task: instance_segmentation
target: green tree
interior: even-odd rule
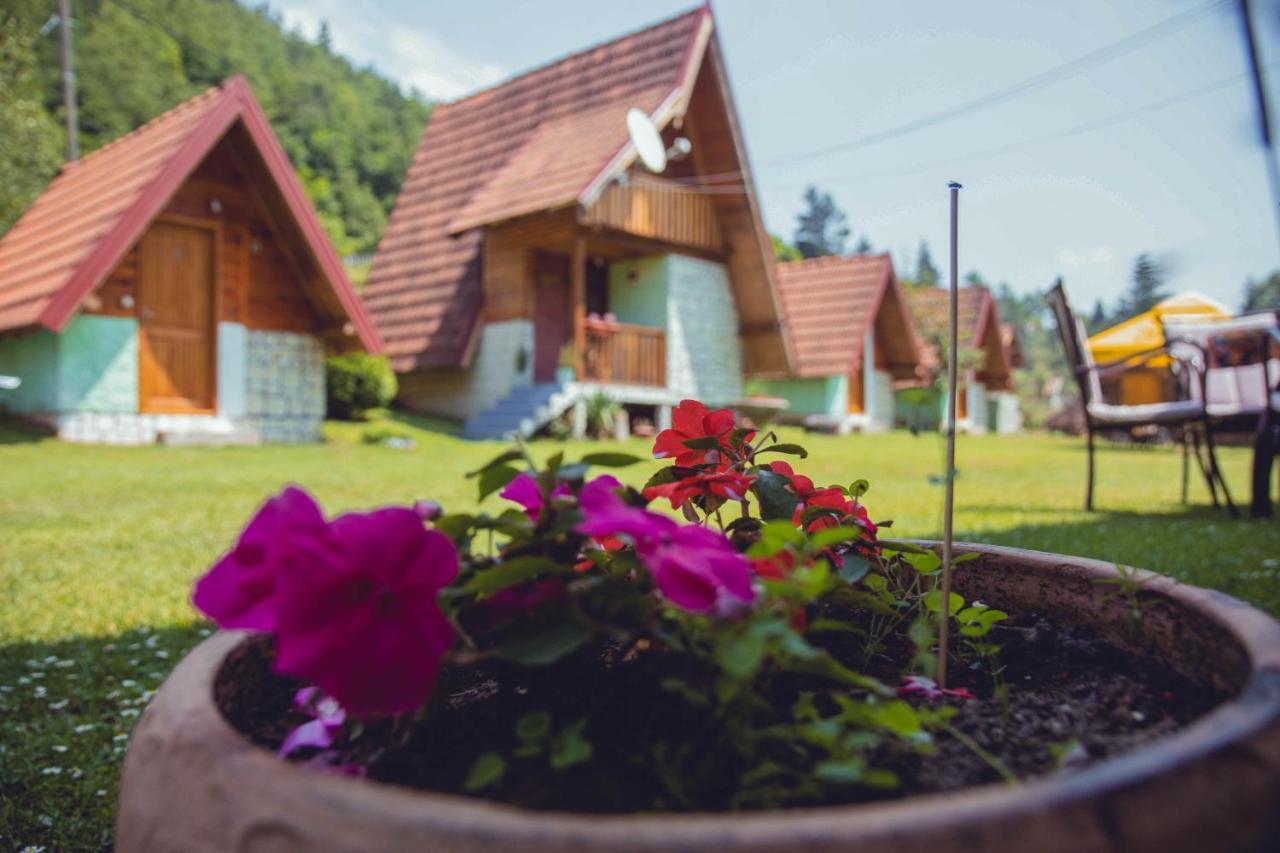
[[[916,285],[930,287],[936,286],[940,279],[940,274],[932,260],[928,245],[925,240],[921,240],[917,254],[916,269],[914,279]]]
[[[3,14],[0,18],[0,128],[3,141],[0,145],[0,233],[6,231],[55,174],[61,162],[61,147],[65,139],[57,123],[41,105],[39,85],[34,73],[35,59],[29,35],[21,29],[15,18]]]
[[[770,237],[773,250],[776,259],[781,262],[786,262],[802,260],[803,258],[798,249],[788,243],[778,235],[770,233]]]
[[[316,43],[284,30],[280,17],[264,5],[254,7],[218,0],[112,0],[74,4],[82,147],[85,154],[238,72],[246,75],[337,247],[344,253],[368,251],[376,245],[427,120],[429,105],[368,68],[357,68],[328,48],[324,30]],[[31,96],[55,122],[61,108],[56,33],[40,34],[52,4],[46,0],[4,0],[22,34],[34,46],[36,71]],[[0,181],[0,208],[23,207],[30,199],[20,185]],[[0,148],[10,149],[7,131]]]
[[[811,185],[806,190],[803,197],[805,208],[797,217],[797,225],[793,241],[796,248],[804,258],[842,254],[850,232],[844,212],[837,206],[829,193],[820,192],[816,187]]]
[[[1242,310],[1246,312],[1280,309],[1280,270],[1276,270],[1264,279],[1259,281],[1250,278],[1245,284]]]
[[[1136,258],[1130,285],[1120,298],[1116,310],[1116,318],[1125,319],[1147,311],[1163,299],[1166,295],[1163,291],[1164,269],[1147,253],[1143,253]]]

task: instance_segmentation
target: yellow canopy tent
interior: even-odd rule
[[[1088,346],[1096,363],[1114,362],[1164,345],[1161,317],[1172,315],[1202,319],[1225,319],[1232,316],[1231,312],[1219,302],[1197,293],[1188,291],[1166,299],[1149,310],[1094,335],[1088,339]],[[1128,370],[1105,385],[1103,394],[1113,402],[1128,405],[1158,402],[1169,399],[1169,359],[1157,357]]]

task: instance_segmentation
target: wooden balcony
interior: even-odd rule
[[[585,349],[583,355],[584,381],[662,387],[666,385],[666,349],[665,332],[660,329],[643,326],[588,319],[585,323]]]
[[[625,185],[613,184],[603,193],[598,201],[586,211],[583,220],[584,224],[601,226],[652,240],[695,248],[712,252],[722,252],[724,248],[714,197],[669,181],[649,176],[636,175]]]

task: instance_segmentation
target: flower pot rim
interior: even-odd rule
[[[1224,593],[1183,584],[1164,576],[1142,573],[1149,581],[1142,587],[1208,619],[1238,643],[1249,662],[1248,682],[1240,694],[1174,733],[1076,772],[1027,781],[1018,786],[991,784],[873,803],[739,812],[656,812],[603,814],[529,810],[497,802],[321,773],[281,760],[272,752],[253,744],[224,719],[213,701],[213,683],[226,656],[250,635],[244,631],[218,632],[198,645],[171,674],[144,715],[133,740],[146,739],[149,719],[162,715],[182,722],[163,727],[168,749],[180,746],[187,732],[233,764],[236,772],[275,780],[272,785],[298,786],[303,798],[380,820],[430,826],[445,838],[476,834],[498,845],[553,836],[575,845],[617,849],[647,849],[660,845],[716,849],[726,838],[762,849],[794,845],[805,839],[840,844],[892,837],[910,827],[958,832],[997,813],[1028,815],[1107,796],[1160,774],[1169,773],[1242,740],[1263,736],[1280,738],[1280,623],[1263,612]],[[1113,563],[1001,546],[956,543],[957,548],[1024,565],[1040,573],[1063,571],[1094,580],[1119,577]],[[125,765],[126,789],[135,751],[132,741]],[[122,814],[128,790],[122,792]]]

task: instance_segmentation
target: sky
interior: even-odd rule
[[[866,236],[877,251],[891,251],[900,273],[911,274],[922,238],[945,274],[948,252],[948,180],[960,181],[960,268],[1022,292],[1044,289],[1061,275],[1076,306],[1086,311],[1097,298],[1111,303],[1126,286],[1137,254],[1150,251],[1166,266],[1169,291],[1196,290],[1238,309],[1244,281],[1280,269],[1280,244],[1233,2],[1195,0],[1075,0],[1065,3],[845,0],[718,0],[713,7],[767,228],[790,240],[806,185],[828,191],[847,214],[854,238]],[[570,53],[684,11],[694,0],[428,1],[271,0],[289,27],[313,38],[322,20],[329,24],[334,50],[436,100],[452,100]],[[1119,42],[1121,46],[1053,81],[908,133],[819,155],[813,153],[937,115]],[[1280,3],[1254,0],[1256,27],[1272,93],[1280,85]]]

